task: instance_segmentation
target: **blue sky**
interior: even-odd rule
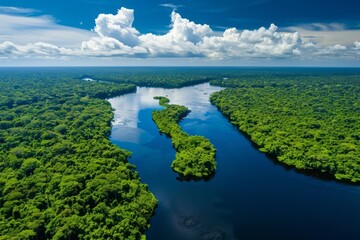
[[[0,66],[31,65],[203,65],[228,65],[245,66],[250,65],[283,66],[360,66],[360,1],[309,0],[297,1],[273,0],[260,0],[184,1],[126,0],[122,1],[106,0],[71,0],[55,1],[33,0],[29,1],[17,0],[1,0],[0,6]]]

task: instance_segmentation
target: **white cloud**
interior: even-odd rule
[[[347,47],[340,44],[338,44],[334,45],[325,47],[318,47],[314,46],[311,48],[309,48],[309,51],[313,57],[316,56],[318,57],[321,56],[325,57],[324,56],[332,58],[340,58],[338,57],[346,58],[353,54],[354,53],[350,51],[349,52]]]
[[[131,47],[127,45],[116,39],[103,36],[105,37],[95,37],[87,41],[82,43],[81,48],[80,55],[97,56],[123,56],[130,57],[135,55],[139,56],[147,53],[147,51],[141,47],[137,46]]]
[[[358,41],[357,41],[353,44],[355,45],[355,49],[360,49],[360,42]]]
[[[306,24],[284,28],[283,30],[291,32],[299,32],[303,39],[310,41],[314,41],[321,46],[326,47],[338,44],[350,46],[356,41],[360,39],[360,30],[356,29],[347,29],[343,24],[337,23],[323,24],[325,23],[312,23],[310,24]]]
[[[297,31],[292,31],[288,28],[282,31],[272,23],[268,28],[262,27],[252,30],[239,30],[235,28],[229,28],[221,32],[213,31],[209,25],[196,23],[185,18],[175,11],[171,12],[171,23],[168,33],[157,35],[150,33],[142,34],[133,26],[134,18],[134,10],[122,8],[115,14],[100,14],[95,20],[95,26],[92,32],[58,25],[50,16],[29,17],[4,14],[0,14],[0,29],[4,29],[0,34],[0,57],[5,58],[35,57],[46,58],[58,56],[75,57],[124,57],[147,58],[165,58],[170,57],[183,58],[196,57],[204,59],[214,59],[218,61],[223,61],[231,59],[309,59],[317,58],[328,59],[342,59],[355,58],[359,56],[360,42],[353,40],[349,45],[341,42],[323,44],[318,42],[316,38],[305,38]],[[342,31],[342,26],[338,24],[327,26],[313,23],[312,28],[319,28],[318,32],[333,32]],[[21,28],[25,31],[17,31]]]
[[[4,14],[0,14],[0,42],[9,41],[19,45],[25,45],[29,43],[40,42],[44,42],[63,47],[79,47],[80,43],[96,35],[95,33],[86,30],[64,26],[57,24],[55,20],[50,16],[24,16]]]
[[[99,34],[100,37],[108,37],[116,39],[125,45],[132,47],[138,45],[139,42],[138,39],[139,32],[132,26],[134,19],[134,10],[122,7],[116,15],[110,14],[100,14],[95,20],[96,25],[94,31]]]
[[[166,3],[162,4],[159,4],[159,6],[160,6],[173,9],[174,11],[179,9],[180,8],[184,6],[182,5],[178,5],[171,3]]]
[[[238,31],[237,29],[233,28],[225,30],[221,37],[214,36],[206,37],[201,45],[202,47],[209,57],[220,57],[222,58],[231,57],[284,57],[294,55],[298,55],[300,52],[300,48],[302,43],[298,33],[281,33],[277,31],[277,27],[273,24],[267,29],[263,27],[256,30],[250,30]]]
[[[38,12],[37,10],[29,8],[22,8],[7,6],[0,6],[0,13],[11,14],[29,14]]]
[[[74,51],[69,49],[64,48],[55,46],[47,43],[39,42],[35,43],[31,43],[24,45],[17,45],[8,41],[4,41],[6,42],[0,43],[0,57],[4,58],[5,57],[10,58],[29,57],[33,57],[38,58],[36,57],[49,58],[56,58],[60,56],[67,56],[73,55]]]
[[[303,24],[298,26],[299,28],[306,29],[312,31],[342,31],[346,29],[346,26],[343,24],[334,22],[332,23],[325,23],[315,22],[317,23]]]
[[[273,24],[267,29],[263,27],[255,30],[248,30],[240,31],[234,28],[226,29],[223,33],[215,32],[206,24],[197,24],[183,17],[178,13],[172,11],[170,29],[166,34],[160,35],[156,35],[151,33],[141,35],[132,27],[133,19],[133,12],[122,8],[117,15],[99,15],[98,19],[97,17],[95,31],[100,35],[88,41],[82,43],[82,51],[90,51],[95,55],[97,51],[103,56],[105,52],[111,55],[111,53],[135,56],[141,55],[151,57],[183,57],[200,56],[219,59],[228,58],[251,57],[282,57],[300,54],[301,39],[298,33],[282,33],[277,31],[277,27]]]
[[[226,29],[224,32],[215,32],[206,24],[198,24],[182,17],[180,14],[173,11],[171,15],[171,23],[169,31],[165,34],[161,35],[156,35],[151,33],[145,34],[140,34],[132,25],[134,18],[134,12],[123,8],[115,15],[99,15],[96,21],[95,31],[100,35],[88,41],[82,43],[82,51],[87,54],[103,56],[123,56],[146,57],[203,57],[211,59],[262,58],[297,58],[302,59],[306,58],[319,57],[335,58],[339,57],[347,58],[353,54],[351,49],[342,44],[330,44],[323,46],[315,41],[302,38],[299,32],[282,32],[272,23],[268,29],[263,27],[253,30],[240,30],[233,28]],[[328,26],[317,24],[313,26],[324,30],[333,29],[333,31],[341,29],[342,25],[334,24]]]
[[[337,44],[335,45],[330,47],[330,49],[334,50],[335,51],[342,51],[347,49],[346,46],[340,45],[341,44]]]
[[[210,35],[214,33],[213,32],[209,26],[210,25],[204,24],[205,25],[198,24],[181,17],[180,14],[176,13],[177,12],[172,12],[171,17],[172,24],[172,28],[168,34],[167,35],[169,36],[177,42],[190,42],[194,44],[195,44],[199,42],[205,37]]]
[[[210,36],[214,34],[210,27],[207,25],[195,24],[195,23],[183,18],[177,12],[172,12],[171,17],[171,28],[169,32],[163,35],[146,34],[139,37],[141,46],[148,50],[151,56],[194,56],[203,55],[200,45],[202,41],[205,37]]]

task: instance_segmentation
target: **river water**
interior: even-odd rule
[[[255,148],[209,101],[209,94],[222,88],[204,84],[177,89],[145,88],[138,88],[137,92],[109,99],[115,111],[115,120],[112,131],[111,141],[119,146],[134,152],[129,161],[135,165],[143,182],[147,184],[158,200],[159,204],[151,221],[151,226],[147,233],[147,240],[176,240],[273,239],[359,239],[360,219],[360,187],[342,184],[302,174],[277,164]],[[159,107],[153,96],[168,96],[172,103],[184,105],[190,108],[191,112],[181,123],[182,129],[190,134],[202,135],[210,139],[217,149],[217,170],[215,176],[207,181],[180,181],[178,174],[169,167],[175,155],[170,139],[160,134],[151,117],[151,112]]]

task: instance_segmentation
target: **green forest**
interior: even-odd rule
[[[264,152],[276,157],[279,162],[306,171],[321,173],[346,182],[360,182],[360,85],[359,74],[315,74],[294,72],[288,75],[274,71],[240,71],[236,69],[164,69],[158,74],[158,68],[138,69],[93,69],[42,69],[32,68],[28,69],[3,69],[0,79],[0,239],[134,239],[145,239],[145,232],[149,227],[149,221],[157,204],[157,200],[140,178],[134,166],[127,161],[131,153],[112,144],[109,139],[114,112],[106,98],[137,91],[135,86],[167,87],[182,87],[210,81],[214,85],[227,88],[211,95],[210,100],[222,112]],[[183,177],[191,179],[203,179],[213,175],[216,170],[216,150],[209,140],[202,136],[192,136],[182,130],[179,123],[190,111],[187,107],[173,104],[165,97],[156,97],[163,108],[153,112],[152,116],[160,131],[170,137],[176,154],[171,167]],[[88,77],[97,81],[82,81]]]
[[[145,231],[149,226],[148,221],[152,215],[157,201],[146,185],[141,182],[135,167],[127,162],[130,153],[113,145],[109,139],[113,114],[110,103],[102,99],[136,91],[136,85],[92,82],[62,78],[31,78],[31,73],[27,78],[11,76],[0,79],[0,238],[2,239],[145,239]]]
[[[98,72],[94,73],[89,72],[89,74],[80,76],[80,79],[87,77],[91,78],[98,81],[104,81],[117,83],[134,84],[138,86],[145,87],[177,88],[194,85],[210,81],[211,79],[208,73],[199,71],[195,72],[190,71],[181,71],[181,69],[171,69],[167,70],[162,69],[159,71],[155,68],[143,69],[139,72],[137,68],[133,69],[128,69],[125,71],[114,70],[110,69],[107,71]]]
[[[248,135],[254,143],[259,146],[260,150],[277,157],[278,161],[299,169],[314,171],[332,176],[338,180],[352,182],[360,182],[360,100],[359,96],[360,90],[360,84],[359,75],[335,76],[287,76],[280,78],[261,78],[255,79],[248,76],[239,78],[213,80],[211,84],[227,87],[226,89],[211,95],[211,102],[219,108],[240,130]]]
[[[29,79],[42,81],[43,80],[59,80],[61,81],[65,79],[71,80],[72,79],[82,80],[87,78],[97,82],[110,82],[124,84],[133,84],[137,86],[144,87],[178,88],[207,82],[220,76],[224,72],[215,69],[191,68],[192,69],[177,67],[128,67],[124,68],[112,67],[98,67],[90,68],[86,67],[66,68],[54,68],[48,67],[46,68],[6,68],[2,70],[0,77],[10,79]]]
[[[172,143],[176,151],[175,159],[171,165],[174,171],[178,172],[181,176],[193,178],[201,178],[208,177],[214,174],[216,169],[216,162],[215,160],[216,150],[209,140],[202,136],[193,136],[186,133],[182,130],[178,123],[183,118],[191,111],[187,107],[173,104],[169,104],[169,98],[158,96],[160,97],[153,97],[158,100],[160,105],[165,108],[160,110],[155,110],[152,114],[153,119],[161,132],[172,138]]]

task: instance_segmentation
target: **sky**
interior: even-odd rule
[[[0,66],[219,66],[323,66],[360,67],[360,1],[350,0],[335,1],[331,0],[307,0],[297,1],[275,0],[199,0],[195,1],[121,0],[0,0]]]

